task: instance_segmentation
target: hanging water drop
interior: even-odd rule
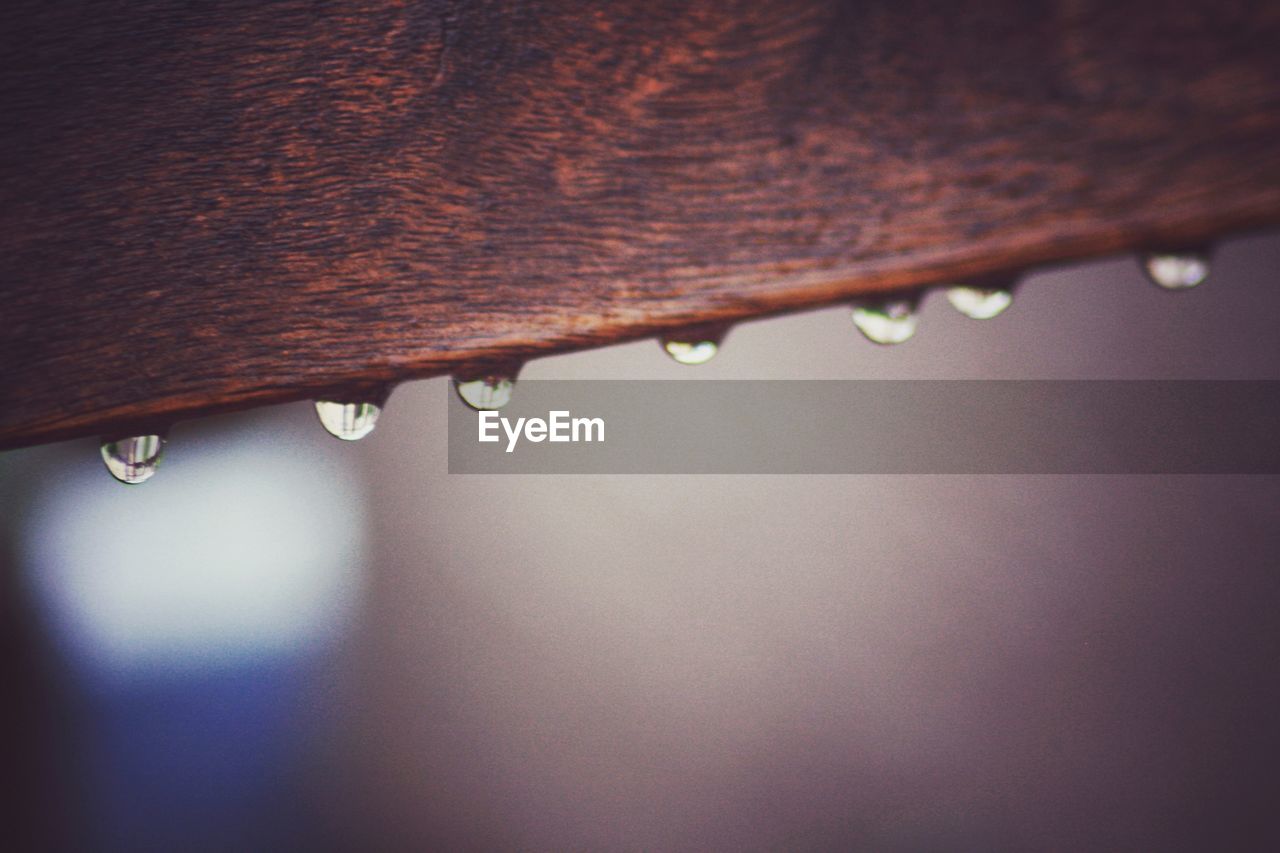
[[[984,288],[967,286],[953,286],[946,291],[947,298],[951,305],[967,317],[980,320],[991,319],[1002,313],[1013,303],[1012,289],[999,287]]]
[[[108,470],[115,479],[125,484],[136,484],[146,481],[154,474],[161,458],[165,442],[164,436],[152,434],[103,441],[100,447],[101,455]]]
[[[1210,267],[1208,255],[1204,252],[1188,251],[1190,252],[1169,252],[1149,253],[1142,258],[1142,267],[1148,278],[1157,285],[1168,290],[1182,290],[1192,288],[1204,282],[1209,277]]]
[[[353,441],[360,439],[369,434],[374,428],[381,411],[380,405],[370,402],[349,402],[345,403],[324,400],[315,402],[316,412],[324,428],[332,435],[342,440]]]
[[[698,365],[706,363],[717,354],[728,327],[720,327],[688,329],[661,337],[660,343],[664,351],[676,362],[686,365]]]
[[[898,297],[876,302],[867,302],[854,307],[852,316],[853,322],[866,338],[876,343],[888,345],[905,342],[914,335],[918,322],[918,309],[920,298],[918,294],[907,297]]]
[[[469,374],[464,377],[455,377],[453,381],[454,387],[462,401],[472,408],[478,410],[497,410],[506,405],[510,400],[518,367],[505,369],[493,369],[480,375]]]
[[[718,352],[718,344],[712,341],[702,340],[680,340],[664,337],[661,342],[663,348],[674,361],[686,365],[700,365],[710,360]]]

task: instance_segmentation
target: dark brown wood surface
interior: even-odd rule
[[[815,0],[548,2],[105,2],[9,2],[0,11],[0,323],[0,447],[145,426],[211,412],[340,392],[346,387],[451,372],[473,362],[595,346],[692,324],[727,321],[846,299],[859,293],[1015,270],[1037,264],[1142,246],[1191,242],[1280,219],[1280,3],[1083,0],[944,3]]]

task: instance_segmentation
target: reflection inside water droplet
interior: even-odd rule
[[[373,402],[350,402],[346,403],[323,400],[315,402],[316,412],[323,426],[331,435],[346,441],[358,440],[369,434],[374,429],[382,408]]]
[[[120,482],[128,484],[137,484],[145,481],[155,474],[166,441],[161,435],[148,435],[136,436],[101,442],[100,450],[102,457],[110,473]]]
[[[1142,259],[1142,266],[1148,278],[1157,285],[1167,290],[1180,290],[1192,288],[1204,282],[1209,277],[1210,265],[1207,253],[1202,252],[1149,253]]]
[[[907,297],[897,297],[876,302],[865,302],[854,307],[852,316],[853,322],[866,338],[878,344],[896,344],[904,342],[914,335],[918,322],[918,309],[920,298],[917,294]]]
[[[959,312],[972,319],[991,319],[1002,313],[1012,304],[1013,298],[1011,288],[982,288],[966,286],[956,286],[948,289],[946,293],[948,300]]]
[[[697,365],[705,363],[715,356],[718,351],[718,343],[708,340],[680,340],[664,337],[661,342],[663,348],[674,361],[686,365]]]
[[[686,329],[679,332],[662,336],[659,341],[663,349],[672,359],[681,364],[688,365],[704,364],[716,355],[728,330],[728,326],[708,326],[704,327]]]
[[[468,406],[478,410],[497,410],[509,403],[514,385],[514,371],[508,374],[493,374],[470,378],[454,378],[453,383],[458,395]]]

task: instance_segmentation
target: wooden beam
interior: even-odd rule
[[[1280,219],[1280,6],[1219,0],[1173,4],[1130,0],[1007,0],[948,4],[890,0],[704,0],[700,2],[306,2],[291,0],[188,4],[143,0],[58,3],[9,0],[0,22],[0,285],[3,289],[0,447],[148,427],[172,420],[454,371],[468,364],[597,346],[689,325],[727,322],[847,299],[870,292],[1010,272],[1038,264],[1134,248],[1195,242]]]

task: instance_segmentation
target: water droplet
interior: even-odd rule
[[[455,377],[453,383],[458,395],[468,406],[478,410],[497,410],[506,405],[510,400],[515,381],[516,369],[505,371],[495,371],[479,376],[469,375],[465,378]]]
[[[150,478],[155,472],[161,458],[165,442],[164,437],[152,434],[103,441],[100,448],[102,457],[110,473],[120,482],[128,484],[138,484]]]
[[[1210,265],[1207,253],[1201,252],[1162,252],[1148,254],[1143,257],[1142,266],[1149,279],[1158,286],[1170,290],[1180,290],[1192,288],[1204,282],[1209,277]]]
[[[868,302],[854,306],[853,312],[853,322],[866,338],[878,344],[896,344],[904,342],[914,335],[918,322],[919,294],[907,297],[896,297],[877,302]]]
[[[381,411],[380,405],[370,402],[349,402],[345,403],[324,400],[314,402],[317,414],[323,426],[331,435],[346,441],[358,440],[369,434],[374,428]]]
[[[698,365],[708,362],[718,351],[718,343],[708,340],[693,340],[664,337],[661,341],[662,347],[676,362],[686,365]]]
[[[970,318],[980,320],[991,319],[1002,313],[1013,303],[1012,289],[999,287],[984,288],[967,286],[953,286],[946,291],[948,302],[961,313]]]
[[[717,354],[727,330],[725,326],[688,329],[660,337],[660,343],[665,352],[678,363],[686,365],[698,365],[706,363]]]

